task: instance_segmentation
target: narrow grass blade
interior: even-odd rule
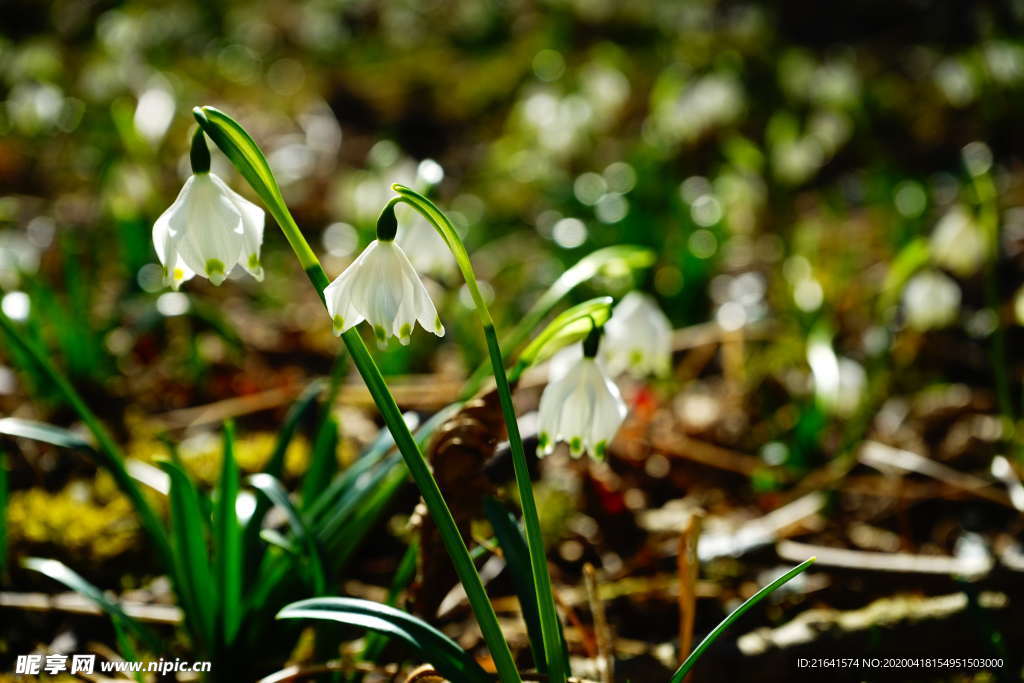
[[[183,470],[172,462],[162,462],[161,466],[171,478],[170,496],[172,540],[178,577],[178,586],[189,623],[200,643],[211,649],[216,645],[215,626],[217,605],[216,584],[209,563],[209,554],[206,541],[206,523],[203,519],[197,490]]]
[[[553,594],[538,511],[533,492],[531,477],[519,428],[511,390],[505,370],[503,357],[493,325],[487,325],[484,330],[502,412],[506,426],[513,463],[515,480],[521,505],[532,578],[535,589],[546,663],[550,680],[554,683],[565,683],[571,673]]]
[[[532,578],[528,547],[517,522],[510,512],[496,499],[489,497],[484,500],[484,511],[494,531],[495,536],[501,549],[512,579],[527,630],[528,639],[536,667],[540,673],[547,673],[547,668],[536,588]]]
[[[339,623],[360,626],[404,640],[415,648],[421,656],[450,680],[471,683],[492,682],[492,677],[483,670],[465,650],[447,636],[424,621],[402,610],[379,603],[351,598],[327,597],[300,601],[287,606],[279,612],[278,618],[285,619],[306,618],[335,621]],[[387,624],[387,628],[380,628],[380,623]],[[368,626],[372,623],[379,627]]]
[[[286,453],[294,438],[302,421],[315,407],[317,398],[323,390],[326,384],[322,378],[311,382],[290,407],[280,430],[271,455],[262,471],[280,479],[283,471]]]
[[[311,454],[309,465],[303,478],[301,492],[303,509],[309,509],[328,485],[337,470],[338,422],[336,418],[328,414],[322,421],[318,430]]]
[[[214,538],[213,549],[218,595],[220,599],[220,614],[223,642],[229,645],[233,642],[242,619],[241,600],[243,570],[242,531],[237,519],[236,504],[240,486],[238,465],[234,453],[235,436],[233,423],[229,422],[224,424],[222,465],[218,491],[218,497],[214,515]]]
[[[155,652],[164,651],[164,645],[154,632],[138,621],[126,614],[118,603],[110,599],[98,588],[71,569],[57,560],[30,557],[22,560],[22,566],[30,570],[38,572],[62,584],[92,601],[112,618],[117,624],[129,630],[145,642]]]
[[[764,587],[739,606],[712,630],[690,654],[672,676],[671,683],[681,683],[700,657],[714,642],[718,637],[746,612],[774,591],[810,567],[816,559],[812,557],[787,572]]]
[[[286,515],[293,533],[305,549],[310,570],[314,593],[323,594],[326,589],[326,584],[323,565],[317,545],[315,537],[310,533],[302,516],[293,504],[284,488],[276,478],[264,473],[251,475],[248,481],[255,488],[262,492],[276,505],[282,508]]]
[[[406,473],[396,459],[390,467],[384,470],[378,484],[374,486],[367,486],[364,495],[345,524],[337,528],[337,532],[328,534],[324,545],[329,549],[332,562],[335,568],[342,567],[359,549],[364,539],[390,504],[395,495],[406,481]]]
[[[419,551],[419,545],[414,542],[407,546],[406,550],[396,570],[389,588],[386,604],[393,607],[397,604],[399,597],[411,583],[415,577]],[[376,662],[387,643],[387,636],[379,633],[373,633],[367,637],[363,650],[360,654],[361,661]]]

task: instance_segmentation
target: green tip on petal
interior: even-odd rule
[[[332,324],[333,330],[336,335],[340,335],[344,330],[344,318],[340,315],[335,315],[332,320]]]
[[[538,437],[538,454],[544,454],[550,445],[551,444],[550,435],[546,432],[541,432]]]
[[[583,452],[583,446],[582,439],[577,436],[572,438],[569,442],[570,452],[572,456],[579,457]]]
[[[605,458],[607,447],[607,442],[603,440],[595,444],[593,451],[593,457],[598,460],[604,460]]]
[[[373,327],[374,336],[377,342],[378,348],[383,349],[387,348],[387,334],[384,328],[378,325]]]
[[[408,341],[411,336],[412,328],[410,324],[406,323],[407,324],[402,325],[399,331],[398,335],[401,339],[406,340],[402,343],[408,343]]]
[[[222,283],[226,277],[225,268],[224,263],[217,259],[209,259],[206,263],[205,267],[207,276],[213,284],[218,285]]]
[[[435,318],[434,326],[434,330],[437,335],[444,335],[444,328],[442,324],[439,316]]]
[[[262,281],[264,277],[264,272],[258,254],[255,253],[250,255],[247,261],[247,268],[252,276],[259,281]]]
[[[631,365],[638,366],[644,363],[644,352],[638,349],[634,349],[630,351],[629,357],[629,361]]]

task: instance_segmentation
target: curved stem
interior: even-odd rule
[[[529,550],[531,571],[536,589],[544,649],[550,680],[565,683],[569,674],[547,564],[544,544],[528,466],[502,355],[492,317],[480,292],[471,261],[461,239],[444,213],[428,199],[407,187],[397,184],[392,186],[402,199],[425,217],[443,238],[454,256],[473,298],[484,332],[503,416],[506,424]]]
[[[723,632],[751,608],[784,584],[807,569],[816,559],[812,557],[787,572],[760,590],[742,604],[731,613],[709,633],[685,660],[672,677],[670,683],[678,683],[682,682],[701,656]]]
[[[483,327],[493,326],[493,321],[485,301],[482,295],[467,251],[460,237],[445,214],[431,201],[411,188],[395,183],[391,188],[400,196],[403,201],[411,206],[424,216],[433,226],[441,236],[452,253],[463,276],[472,298]],[[389,201],[389,207],[394,205]]]

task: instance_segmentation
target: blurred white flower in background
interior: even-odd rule
[[[395,207],[398,220],[401,228],[396,239],[397,244],[403,249],[417,271],[437,275],[444,275],[453,271],[456,266],[455,260],[443,238],[425,218],[411,207],[402,204]]]
[[[921,331],[948,326],[957,319],[961,300],[961,292],[957,283],[950,277],[937,270],[928,270],[915,275],[906,286],[903,293],[904,312],[908,325]]]
[[[599,352],[608,375],[615,376],[626,371],[638,377],[653,375],[663,376],[669,373],[671,357],[671,323],[651,296],[638,291],[631,291],[614,307],[612,315],[605,327],[605,332]]]
[[[153,228],[153,244],[163,267],[166,282],[176,289],[185,281],[197,274],[207,278],[215,285],[221,284],[236,264],[240,265],[258,280],[263,279],[263,271],[260,261],[260,249],[263,237],[264,213],[262,209],[233,191],[215,174],[209,171],[193,174],[187,181],[175,201],[156,221]]]
[[[930,251],[935,263],[962,277],[967,277],[975,273],[984,261],[986,250],[986,241],[981,229],[966,208],[961,205],[956,205],[943,216],[935,227],[930,240]]]

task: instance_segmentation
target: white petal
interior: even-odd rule
[[[164,269],[166,283],[176,289],[185,281],[193,277],[195,273],[189,268],[179,256],[178,251],[178,242],[182,234],[172,232],[170,225],[171,217],[181,210],[188,190],[193,179],[190,177],[173,203],[158,218],[154,224],[152,237],[155,250]]]
[[[324,292],[326,305],[332,320],[334,334],[339,335],[363,321],[364,317],[355,306],[353,294],[353,285],[357,271],[352,269],[353,264],[325,288]]]
[[[594,457],[603,458],[606,445],[611,441],[620,427],[627,413],[627,408],[616,385],[602,373],[596,365],[590,378],[595,397],[595,402],[587,442],[587,449]]]
[[[171,215],[169,223],[172,234],[180,233],[178,244],[179,254],[189,268],[208,278],[215,284],[220,284],[226,277],[231,268],[239,260],[244,240],[244,233],[241,214],[231,201],[220,190],[207,173],[195,175],[183,191],[184,200],[180,209]]]
[[[238,262],[243,267],[255,278],[262,281],[264,274],[260,259],[260,254],[263,237],[265,221],[265,212],[258,206],[234,191],[215,174],[211,172],[210,177],[218,187],[232,203],[241,216],[244,236],[242,250]]]

